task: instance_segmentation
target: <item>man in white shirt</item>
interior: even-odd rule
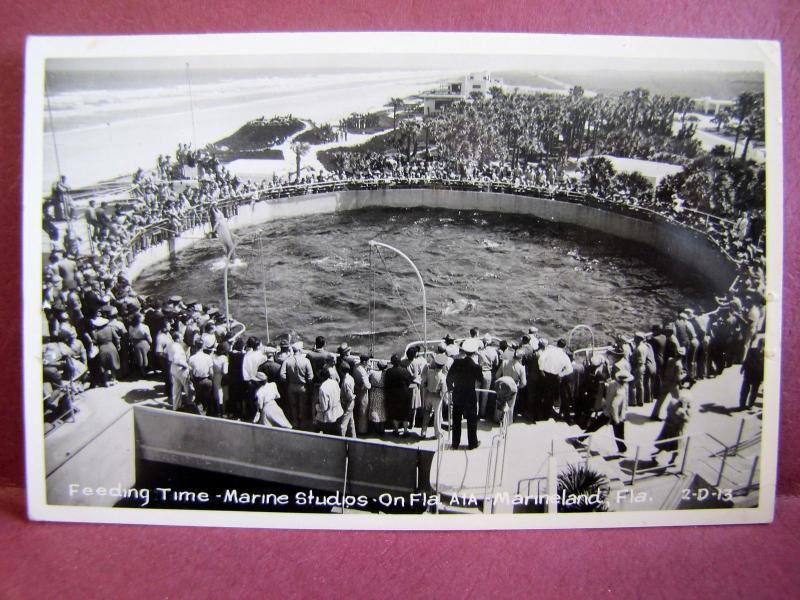
[[[339,366],[341,379],[340,390],[340,401],[342,405],[343,413],[338,422],[339,428],[339,434],[343,437],[348,437],[357,438],[354,417],[355,402],[356,398],[355,393],[355,381],[350,372],[350,367],[349,363],[342,361]]]
[[[246,352],[242,362],[242,374],[244,383],[247,389],[247,396],[244,403],[244,413],[241,418],[246,422],[251,422],[256,415],[255,395],[257,384],[257,376],[259,366],[267,360],[262,350],[261,342],[258,338],[251,336],[246,343]]]
[[[175,330],[172,335],[173,342],[168,347],[166,356],[169,366],[171,383],[170,398],[173,410],[178,410],[181,406],[182,395],[185,391],[189,395],[188,383],[189,375],[189,368],[185,350],[181,342],[181,334]]]
[[[195,392],[195,401],[203,407],[207,416],[217,416],[218,412],[216,403],[213,397],[213,384],[212,380],[213,370],[213,360],[210,354],[214,350],[215,344],[209,341],[203,348],[199,350],[188,359],[188,363]]]
[[[492,379],[493,373],[499,365],[499,361],[497,348],[491,345],[493,340],[491,334],[487,333],[482,338],[483,347],[476,354],[477,362],[481,368],[483,377],[482,388],[488,390],[492,390]],[[479,418],[487,418],[487,405],[489,397],[489,392],[479,392]],[[489,413],[493,416],[493,410]]]
[[[566,343],[565,339],[559,339],[556,345],[548,345],[542,352],[537,363],[542,374],[543,418],[549,419],[557,401],[560,405],[561,398],[560,389],[563,378],[571,374],[573,369],[571,360],[565,351]],[[562,414],[568,414],[562,406]]]
[[[344,412],[341,405],[340,394],[340,387],[337,381],[331,377],[330,369],[325,368],[321,375],[324,378],[320,386],[317,400],[315,408],[315,421],[321,425],[323,432],[330,433],[335,435],[339,433],[337,422]]]

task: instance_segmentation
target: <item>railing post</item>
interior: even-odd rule
[[[724,451],[723,457],[721,463],[720,469],[718,475],[717,481],[714,487],[719,487],[722,481],[724,469],[725,468],[728,455],[728,448],[726,447]]]
[[[550,455],[548,459],[548,484],[547,497],[548,495],[547,510],[548,514],[554,514],[558,512],[558,504],[551,499],[557,495],[557,463],[554,451],[554,442],[551,438],[551,444]]]
[[[687,436],[684,447],[683,452],[683,456],[681,461],[680,474],[684,474],[686,464],[690,445],[691,436]]]
[[[743,417],[740,421],[740,424],[735,445],[734,446],[732,456],[737,456],[739,447],[742,439],[745,424],[745,420]]]
[[[347,486],[347,482],[349,467],[349,443],[345,441],[345,457],[344,474],[344,478],[342,490],[342,499],[341,514],[345,514],[345,499]]]
[[[750,473],[747,486],[745,490],[745,495],[749,494],[753,486],[753,482],[758,465],[759,461],[759,456],[757,455],[753,458],[753,462]]]
[[[640,446],[637,445],[635,454],[634,459],[634,463],[631,475],[631,480],[630,485],[633,486],[635,482],[635,479],[638,467],[639,458],[640,450]]]

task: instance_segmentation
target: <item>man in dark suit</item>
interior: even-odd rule
[[[462,343],[461,349],[464,355],[455,359],[448,372],[447,379],[448,388],[452,393],[452,436],[453,449],[458,449],[460,445],[462,416],[467,418],[468,446],[470,450],[477,448],[480,444],[477,438],[478,408],[478,399],[476,388],[480,386],[483,379],[482,370],[473,357],[480,348],[480,341],[475,338],[469,338]]]

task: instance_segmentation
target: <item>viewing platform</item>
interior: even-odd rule
[[[553,494],[553,479],[569,464],[585,464],[609,478],[609,511],[742,507],[754,506],[757,499],[759,442],[761,433],[760,402],[750,411],[738,411],[738,393],[741,376],[734,366],[715,378],[699,381],[693,388],[692,416],[684,432],[687,440],[673,465],[650,460],[662,423],[649,420],[652,404],[629,408],[625,432],[626,452],[619,454],[608,425],[593,433],[589,444],[580,428],[558,421],[511,424],[503,444],[500,427],[481,422],[477,431],[481,446],[474,450],[451,450],[446,438],[421,440],[415,430],[400,439],[389,433],[360,440],[270,428],[228,420],[171,412],[166,403],[160,381],[122,382],[111,388],[93,388],[78,396],[76,421],[62,425],[44,438],[49,503],[57,504],[114,505],[115,497],[70,496],[70,484],[131,487],[135,484],[137,461],[145,459],[296,485],[315,485],[327,490],[356,490],[377,495],[383,487],[368,483],[386,472],[384,461],[395,462],[391,470],[395,491],[439,492],[443,512],[547,512],[548,507],[513,503],[513,499]],[[730,502],[713,496],[699,499],[686,489],[731,490]],[[289,447],[298,465],[285,461]],[[145,413],[137,420],[134,407],[145,407]],[[269,450],[254,450],[264,443]]]

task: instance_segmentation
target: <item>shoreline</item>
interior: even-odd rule
[[[94,127],[56,131],[55,137],[61,162],[61,172],[67,175],[68,184],[75,189],[95,185],[101,182],[128,176],[140,168],[155,164],[155,158],[160,154],[174,155],[178,143],[192,142],[192,146],[200,148],[232,133],[245,123],[260,116],[291,114],[299,118],[322,123],[342,118],[354,112],[368,112],[384,108],[390,98],[397,96],[405,98],[420,93],[440,80],[415,77],[413,82],[381,82],[349,87],[331,86],[320,93],[299,92],[194,110],[194,124],[189,109],[169,114],[144,115],[135,119],[123,119]],[[47,196],[51,184],[58,179],[52,132],[43,130],[44,151],[42,191]],[[98,169],[97,161],[101,157],[108,163],[104,169]],[[170,132],[169,140],[162,134],[165,130]]]

